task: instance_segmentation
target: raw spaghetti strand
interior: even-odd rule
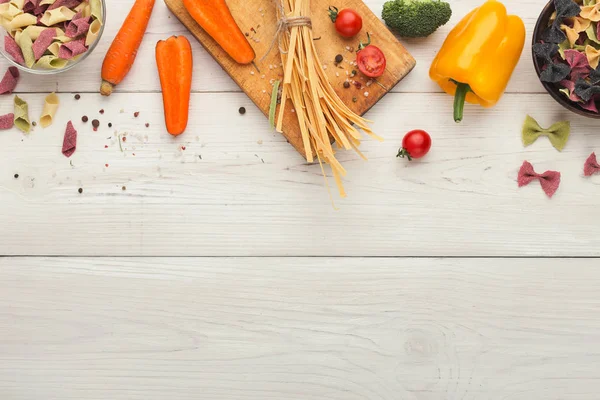
[[[335,150],[331,143],[331,137],[335,140],[337,149],[354,150],[366,161],[366,157],[358,150],[361,137],[359,129],[378,140],[383,140],[373,133],[368,126],[369,121],[361,117],[349,109],[338,96],[326,77],[317,53],[310,23],[310,0],[275,0],[282,3],[277,3],[278,23],[277,35],[284,72],[281,103],[276,125],[277,132],[282,132],[284,112],[287,101],[291,101],[298,120],[307,161],[313,162],[315,154],[322,168],[322,161],[330,165],[341,197],[346,197],[341,178],[346,175],[346,171],[335,157]],[[293,24],[285,24],[290,20],[300,22]]]

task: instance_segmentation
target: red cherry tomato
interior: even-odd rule
[[[367,44],[360,43],[356,61],[361,72],[368,77],[376,78],[384,74],[386,66],[386,59],[384,53],[377,47],[370,44],[371,40],[369,34],[367,34],[368,40]]]
[[[414,130],[407,133],[404,137],[402,143],[402,147],[397,156],[402,158],[406,157],[410,160],[424,157],[429,152],[432,143],[430,135],[426,132],[422,130]]]
[[[342,9],[340,12],[335,6],[330,6],[329,9],[330,19],[334,22],[336,30],[341,36],[348,38],[353,37],[359,33],[362,28],[362,18],[355,10],[351,9]]]

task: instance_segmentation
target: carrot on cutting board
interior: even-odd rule
[[[175,136],[183,133],[187,126],[189,110],[189,103],[191,87],[193,60],[191,46],[187,38],[183,36],[173,36],[165,40],[159,41],[156,46],[156,59],[161,85],[163,98],[165,121],[167,130],[170,134]]]
[[[114,86],[118,85],[125,77],[131,68],[134,62],[145,32],[156,0],[136,0],[133,6],[116,36],[111,45],[104,59],[101,72],[102,82],[100,90],[101,95],[108,96],[112,93]]]
[[[226,0],[183,0],[184,6],[197,23],[222,47],[225,52],[239,64],[249,64],[255,59],[255,52],[242,32],[233,17],[225,1]]]

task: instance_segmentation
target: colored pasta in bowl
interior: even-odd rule
[[[24,71],[39,74],[53,74],[65,71],[75,66],[92,52],[101,37],[105,23],[105,0],[0,0],[0,24],[3,28],[0,46],[0,51],[7,60]]]

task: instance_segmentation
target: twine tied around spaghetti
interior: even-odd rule
[[[281,36],[290,28],[296,26],[307,26],[312,29],[312,22],[310,17],[304,16],[290,17],[286,16],[283,0],[274,0],[275,4],[278,10],[278,15],[277,28],[272,41],[267,51],[259,61],[263,61],[271,52],[276,42],[278,42],[279,51],[283,54],[288,53],[281,47]]]

